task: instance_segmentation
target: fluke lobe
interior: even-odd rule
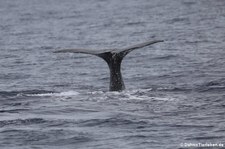
[[[125,87],[122,76],[121,71],[121,64],[123,59],[127,54],[136,49],[142,48],[156,43],[163,42],[163,40],[155,40],[153,41],[145,42],[140,44],[134,45],[126,48],[116,49],[107,49],[99,50],[81,49],[65,49],[56,51],[53,53],[81,53],[95,55],[105,60],[109,67],[110,71],[110,91],[121,91],[125,89]]]

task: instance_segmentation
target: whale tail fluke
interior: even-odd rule
[[[119,53],[124,57],[125,56],[132,51],[136,49],[142,48],[156,43],[163,42],[163,40],[153,40],[155,41],[150,41],[134,45],[129,47],[119,49],[115,48],[117,49],[103,49],[99,50],[85,49],[64,49],[53,52],[56,53],[79,53],[95,55],[101,57],[105,55],[102,53],[109,53],[107,52],[114,53],[120,54]]]
[[[94,55],[99,57],[105,60],[107,63],[109,67],[110,71],[110,91],[120,91],[125,89],[125,87],[122,76],[121,71],[121,64],[123,59],[127,54],[136,49],[142,48],[156,43],[163,42],[163,40],[153,40],[155,41],[150,41],[134,45],[126,48],[116,49],[105,49],[99,50],[81,49],[65,49],[56,51],[53,53],[81,53]]]

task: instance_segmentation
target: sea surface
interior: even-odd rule
[[[0,149],[155,149],[200,148],[200,144],[216,144],[220,146],[206,148],[225,148],[225,0],[219,0],[85,0],[0,0]],[[127,90],[120,92],[109,92],[109,70],[107,64],[101,59],[94,56],[82,54],[66,54],[53,53],[57,50],[67,48],[79,48],[96,49],[121,48],[156,39],[163,40],[164,42],[133,51],[124,58],[122,65],[122,72]],[[188,148],[188,144],[199,144]]]

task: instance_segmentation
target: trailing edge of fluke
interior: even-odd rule
[[[125,89],[125,87],[122,76],[121,71],[121,64],[124,57],[130,52],[136,49],[142,48],[156,43],[163,42],[163,40],[153,40],[155,41],[150,41],[134,45],[126,48],[116,49],[105,49],[99,50],[81,49],[65,49],[56,51],[53,53],[81,53],[94,55],[99,57],[105,60],[109,67],[110,71],[110,91],[121,91]]]

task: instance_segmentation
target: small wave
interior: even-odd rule
[[[73,144],[82,143],[93,141],[93,138],[89,136],[91,135],[87,133],[88,134],[84,133],[79,133],[75,135],[70,137],[64,138],[59,139],[53,142],[52,144],[60,146],[61,145]]]
[[[80,121],[78,125],[87,127],[100,126],[104,127],[106,126],[111,127],[115,127],[119,126],[120,127],[125,126],[126,128],[128,124],[131,126],[137,126],[135,127],[142,125],[146,125],[149,123],[145,121],[140,121],[136,120],[128,119],[124,117],[120,117],[118,114],[117,116],[109,118],[103,119],[98,119],[84,120]]]
[[[125,24],[128,26],[134,26],[143,25],[147,22],[143,22],[139,21],[140,22],[129,22]]]
[[[0,121],[0,127],[2,127],[10,125],[27,125],[38,124],[46,122],[44,119],[38,118],[31,118],[29,119],[20,119],[10,120],[6,120]]]
[[[182,17],[184,18],[174,18],[167,21],[166,22],[170,24],[181,23],[185,23],[189,22],[189,18],[188,18]]]
[[[152,89],[155,91],[159,91],[174,92],[189,92],[193,90],[191,88],[183,87],[159,87],[157,88]]]
[[[197,4],[195,3],[197,2],[192,2],[186,1],[188,2],[183,2],[183,4],[189,6]]]
[[[154,57],[153,59],[165,60],[174,59],[172,58],[177,58],[179,56],[173,55],[166,55],[162,56]]]
[[[64,146],[72,146],[72,148],[78,144],[78,143],[82,143],[89,142],[95,140],[92,134],[85,132],[73,130],[63,129],[44,129],[46,128],[40,129],[29,129],[19,128],[15,129],[12,129],[4,130],[1,132],[4,136],[2,141],[1,139],[1,147],[4,146],[3,148],[8,148],[9,144],[12,144],[14,148],[35,148],[29,145],[40,145],[45,146],[42,148],[49,148],[49,146],[51,146],[50,148],[64,148]]]
[[[224,139],[224,136],[200,136],[196,137],[192,137],[185,139],[188,140],[206,140],[219,139]]]
[[[0,110],[0,113],[17,113],[23,111],[28,111],[30,109],[11,109],[9,110]]]
[[[217,79],[219,80],[215,80],[209,81],[207,82],[197,86],[197,90],[200,92],[216,91],[225,91],[225,79]]]
[[[175,125],[171,125],[171,127],[182,128],[212,128],[215,126],[211,125],[202,125],[204,124],[199,125],[187,124],[177,124]]]

